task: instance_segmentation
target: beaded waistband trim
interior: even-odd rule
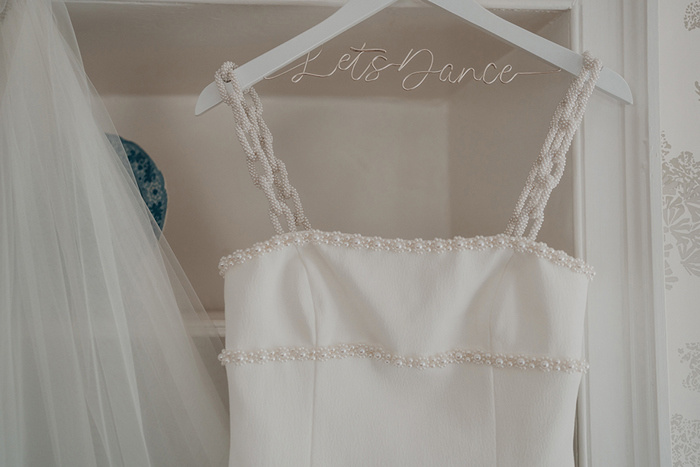
[[[458,237],[451,239],[422,240],[387,239],[379,237],[367,237],[357,234],[346,234],[338,232],[324,232],[317,229],[278,235],[264,242],[256,243],[253,247],[235,252],[222,258],[219,263],[219,272],[223,277],[229,268],[270,252],[280,250],[291,245],[320,244],[378,251],[410,252],[415,254],[438,253],[453,251],[500,249],[509,249],[532,254],[585,275],[591,280],[595,274],[593,268],[581,259],[574,258],[562,251],[555,250],[545,244],[523,237],[516,237],[503,234],[487,237],[478,236],[471,238]]]
[[[569,359],[558,359],[547,357],[536,357],[521,355],[490,353],[475,350],[455,349],[429,356],[404,356],[393,354],[378,346],[362,344],[339,344],[336,345],[312,348],[308,347],[281,347],[273,349],[263,349],[252,351],[232,350],[224,349],[218,357],[222,365],[233,364],[233,365],[262,364],[273,362],[306,361],[322,361],[352,357],[370,359],[400,367],[421,369],[440,368],[453,364],[489,365],[498,368],[510,368],[526,370],[555,371],[570,373],[586,373],[590,365],[585,360]]]

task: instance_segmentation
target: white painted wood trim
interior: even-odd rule
[[[586,353],[592,369],[584,380],[580,396],[578,436],[579,466],[671,466],[668,405],[664,311],[663,245],[661,235],[661,190],[658,113],[658,25],[657,0],[586,0],[572,9],[572,38],[575,51],[590,50],[606,64],[621,72],[633,88],[635,105],[626,107],[599,93],[592,98],[575,149],[574,165],[577,170],[575,188],[576,249],[578,254],[595,267],[598,273],[590,288],[586,335]]]
[[[215,328],[219,337],[224,338],[225,336],[225,314],[223,310],[208,310],[207,313]]]
[[[345,4],[348,0],[65,0],[70,3],[109,3],[113,4],[124,3],[172,4],[176,3],[199,4],[220,4],[243,5],[287,5],[310,6],[334,6],[339,7]],[[530,10],[564,11],[571,9],[576,0],[477,0],[480,5],[489,9]],[[399,3],[394,7],[432,7],[419,0],[405,0]]]
[[[646,67],[648,91],[648,105],[651,110],[648,114],[650,205],[651,226],[658,226],[651,230],[652,262],[652,282],[655,292],[653,297],[654,321],[655,334],[649,337],[653,338],[655,346],[655,375],[656,405],[656,411],[659,458],[661,466],[671,466],[672,460],[671,452],[670,413],[668,379],[668,369],[665,298],[665,279],[663,249],[663,212],[662,191],[663,187],[661,145],[660,102],[659,27],[659,0],[646,0],[647,35],[646,39],[647,55]]]

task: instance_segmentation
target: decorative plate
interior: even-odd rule
[[[141,147],[135,143],[120,137],[118,137],[124,149],[133,172],[141,195],[144,201],[161,230],[163,229],[167,208],[168,199],[165,184],[165,180],[161,172],[157,167],[155,163]],[[108,138],[115,147],[117,143],[114,135],[108,135]]]

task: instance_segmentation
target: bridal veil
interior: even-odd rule
[[[0,466],[55,466],[78,467],[103,466],[226,466],[228,451],[228,423],[224,371],[215,358],[222,344],[140,196],[123,150],[114,150],[109,138],[116,133],[99,97],[86,77],[65,5],[47,0],[9,0],[0,17]]]

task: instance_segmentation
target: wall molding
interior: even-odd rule
[[[217,334],[221,339],[225,338],[225,314],[224,310],[207,310],[207,314],[213,325],[216,330]]]
[[[658,64],[658,0],[587,0],[572,9],[572,38],[575,50],[588,50],[625,77],[633,90],[635,106],[625,106],[600,93],[594,94],[575,148],[576,180],[576,253],[596,267],[598,274],[590,288],[586,334],[586,351],[591,369],[582,386],[579,408],[578,445],[580,466],[654,466],[671,464],[668,404],[661,208],[661,168],[659,147]]]
[[[262,5],[283,6],[325,6],[342,7],[348,0],[67,0],[68,3],[110,3],[114,4],[125,3],[166,4],[173,3],[200,4],[221,4],[258,6]],[[476,0],[480,5],[489,9],[530,10],[563,11],[570,10],[577,0],[529,0],[525,2],[521,0]],[[423,8],[427,6],[422,0],[402,0],[394,7],[419,7]]]

